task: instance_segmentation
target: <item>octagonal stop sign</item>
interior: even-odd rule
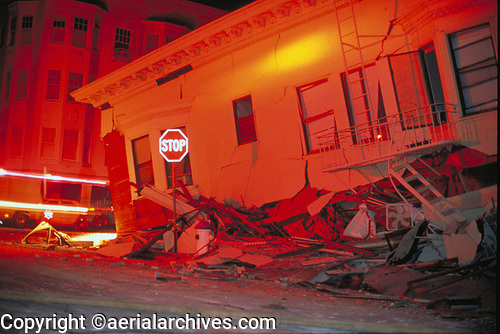
[[[188,139],[183,132],[179,129],[167,129],[162,135],[159,140],[159,150],[160,154],[164,157],[167,162],[181,162],[188,152]]]

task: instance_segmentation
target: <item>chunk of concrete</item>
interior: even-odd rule
[[[445,233],[442,235],[446,251],[447,258],[452,258],[457,257],[459,264],[465,264],[471,262],[475,258],[477,247],[481,241],[482,236],[477,226],[477,222],[475,220],[460,228],[458,231],[450,233]]]

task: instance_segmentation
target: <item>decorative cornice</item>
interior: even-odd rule
[[[401,25],[404,31],[408,33],[420,29],[429,23],[435,20],[464,11],[471,8],[493,2],[497,2],[494,0],[464,0],[462,1],[447,2],[439,1],[430,1],[419,6],[405,15],[397,19],[395,23]]]
[[[201,65],[220,57],[245,44],[267,37],[280,31],[284,26],[288,27],[335,11],[334,0],[262,0],[253,3],[239,10],[222,17],[178,39],[111,73],[71,93],[77,101],[90,104],[96,107],[115,99],[126,93],[146,85],[180,68],[196,62]],[[337,10],[344,9],[352,3],[357,3],[363,0],[337,0]]]

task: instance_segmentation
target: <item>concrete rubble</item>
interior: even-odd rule
[[[156,279],[163,281],[183,280],[187,277],[221,281],[254,280],[272,281],[283,287],[291,285],[326,292],[338,298],[352,298],[423,304],[430,308],[438,308],[446,312],[493,315],[496,310],[497,226],[496,185],[449,198],[461,220],[451,222],[443,231],[442,222],[434,225],[432,211],[415,209],[390,211],[387,207],[411,207],[415,203],[401,203],[394,191],[384,186],[386,179],[376,184],[336,194],[306,186],[294,197],[267,204],[259,208],[235,207],[200,195],[196,199],[183,188],[177,197],[177,251],[174,252],[173,220],[165,218],[165,224],[118,237],[95,247],[87,247],[101,255],[119,258],[163,259],[171,265],[156,271]],[[173,195],[148,186],[140,194],[163,208],[172,209]]]
[[[443,231],[435,227],[430,219],[417,219],[410,226],[388,231],[379,215],[384,209],[359,200],[356,206],[347,201],[349,194],[326,194],[322,191],[306,187],[297,196],[257,208],[233,207],[202,196],[182,205],[184,212],[178,218],[178,252],[173,252],[172,224],[138,232],[134,235],[115,239],[97,249],[98,253],[119,257],[161,258],[170,259],[171,267],[157,272],[157,280],[179,280],[189,276],[202,279],[226,281],[247,280],[269,280],[283,286],[293,285],[329,293],[338,298],[352,298],[394,301],[400,303],[416,303],[450,312],[471,312],[483,315],[496,308],[496,302],[490,290],[495,288],[496,268],[496,197],[491,189],[465,195],[476,200],[475,208],[467,207],[469,220]],[[480,282],[481,288],[470,292],[465,286],[472,278]],[[359,234],[346,233],[353,221]],[[318,201],[324,201],[322,209],[310,208]],[[385,191],[380,197],[391,198],[390,192]],[[123,252],[115,250],[121,243]],[[372,197],[377,189],[370,189]],[[487,201],[485,193],[491,195]]]

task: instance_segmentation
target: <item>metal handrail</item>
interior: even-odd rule
[[[455,140],[455,132],[451,121],[452,115],[458,111],[455,105],[442,103],[428,105],[385,117],[369,122],[339,130],[329,129],[330,131],[323,131],[317,135],[320,153],[325,154],[337,150],[337,156],[340,156],[340,161],[326,163],[331,167],[343,165],[356,164],[375,159],[396,155],[406,150],[422,146],[423,147],[440,142]],[[351,159],[346,158],[344,153],[351,153]],[[353,156],[355,151],[358,156]]]

